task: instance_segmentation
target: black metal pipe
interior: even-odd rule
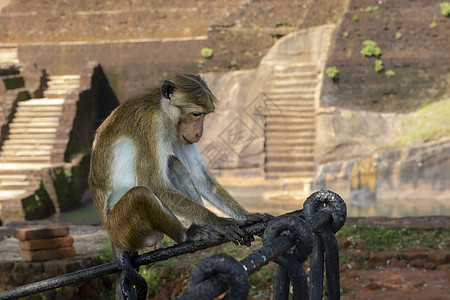
[[[339,264],[339,251],[337,241],[335,236],[331,229],[327,227],[323,227],[319,232],[320,237],[325,248],[325,262],[326,268],[327,290],[327,295],[328,299],[332,300],[336,300],[340,299],[340,287]]]
[[[323,289],[323,283],[324,261],[324,247],[321,240],[318,236],[314,235],[313,240],[313,250],[310,259],[310,276],[309,299],[312,300],[318,300],[322,299]]]
[[[289,277],[288,273],[284,270],[284,268],[280,266],[277,271],[275,278],[273,297],[274,300],[282,300],[289,299],[290,280]]]
[[[249,276],[251,274],[263,266],[268,264],[271,260],[292,247],[295,243],[293,238],[287,235],[283,235],[273,240],[271,244],[263,247],[255,251],[245,258],[240,261],[244,270],[245,270]],[[224,293],[229,288],[226,282],[226,278],[214,276],[198,284],[195,289],[189,289],[182,295],[175,299],[180,300],[195,299],[193,300],[204,299],[212,299]],[[210,291],[207,296],[202,292],[207,290]],[[219,281],[224,281],[220,283]]]
[[[6,290],[0,291],[0,299],[12,299],[26,296],[42,292],[71,284],[77,283],[119,272],[121,270],[117,261],[108,263],[81,270],[47,279]],[[138,266],[145,265],[164,260],[184,254],[191,253],[229,242],[225,239],[213,241],[198,241],[179,244],[169,247],[141,254],[133,259],[133,265]],[[250,234],[257,235],[261,235],[265,228],[265,223],[259,222],[245,228]],[[299,210],[289,214],[301,216],[303,211]]]

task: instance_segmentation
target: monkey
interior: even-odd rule
[[[162,247],[162,239],[165,234],[178,243],[189,241],[217,239],[224,237],[236,244],[249,245],[254,239],[241,226],[269,220],[272,216],[261,213],[249,213],[216,181],[203,162],[198,145],[203,133],[204,118],[213,112],[218,101],[201,76],[190,74],[177,74],[173,81],[165,80],[160,87],[156,87],[146,94],[132,98],[119,105],[97,129],[92,146],[89,181],[95,207],[108,234],[117,260],[121,262],[125,277],[136,277],[132,270],[130,258],[137,250],[146,246],[158,249]],[[222,212],[229,217],[219,217],[203,205],[203,199],[208,201]],[[122,293],[127,297],[136,292],[130,284],[123,281]],[[191,222],[190,226],[183,225],[178,217],[184,218]]]

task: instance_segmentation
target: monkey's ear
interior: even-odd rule
[[[171,96],[174,92],[175,87],[174,83],[168,80],[165,80],[162,85],[161,88],[161,93],[164,98],[171,100]]]

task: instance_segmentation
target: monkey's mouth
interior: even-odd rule
[[[183,135],[182,136],[185,142],[186,140],[187,144],[192,144],[194,143],[189,140]]]

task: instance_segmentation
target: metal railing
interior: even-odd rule
[[[324,264],[326,268],[326,294],[329,299],[340,299],[339,262],[339,253],[335,234],[344,224],[347,212],[345,203],[339,195],[330,191],[318,191],[309,196],[304,203],[303,209],[288,213],[274,218],[266,224],[262,222],[246,227],[246,231],[254,235],[262,236],[264,246],[239,261],[226,254],[219,254],[206,258],[197,264],[191,273],[185,292],[177,298],[181,300],[192,299],[212,299],[226,292],[225,299],[247,299],[249,290],[248,276],[272,260],[279,265],[274,284],[274,299],[288,299],[292,284],[293,299],[322,299],[324,282]],[[111,262],[7,290],[0,291],[0,299],[14,299],[103,276],[122,271],[119,262]],[[183,243],[135,256],[132,263],[136,267],[148,264],[219,245],[227,241],[223,239],[214,241],[200,241]],[[310,266],[309,287],[307,276],[302,265],[310,256]]]

